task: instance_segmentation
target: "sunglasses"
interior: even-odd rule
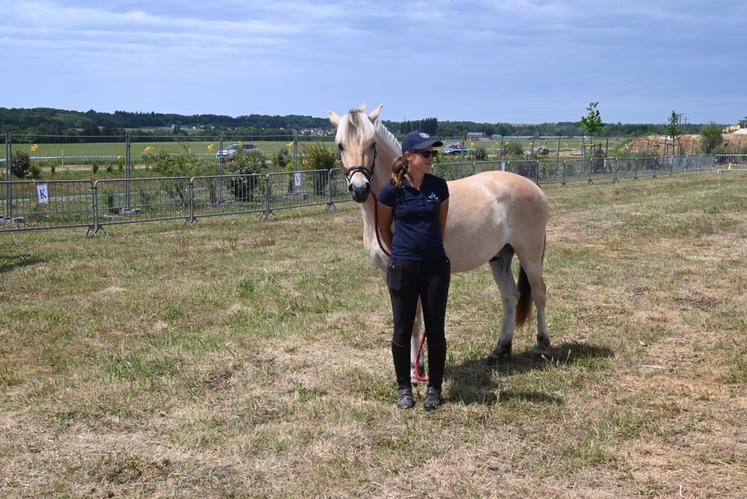
[[[439,151],[435,150],[427,151],[414,150],[413,152],[418,154],[422,156],[424,158],[437,157]]]

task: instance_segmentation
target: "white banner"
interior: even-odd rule
[[[302,175],[301,172],[295,172],[294,175],[294,180],[296,188],[301,186]]]

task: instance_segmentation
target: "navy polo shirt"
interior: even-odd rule
[[[439,222],[440,216],[440,206],[442,202],[447,200],[449,196],[447,184],[444,179],[430,174],[425,174],[420,190],[411,185],[407,179],[403,181],[402,188],[394,188],[389,182],[385,183],[380,192],[378,201],[382,204],[393,209],[394,226],[391,253],[394,260],[423,261],[438,259],[446,256],[443,245]]]

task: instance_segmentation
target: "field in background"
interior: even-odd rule
[[[206,220],[191,226],[170,222],[111,227],[95,238],[83,238],[76,229],[0,234],[0,495],[285,496],[413,495],[547,497],[703,496],[741,497],[747,489],[747,361],[747,217],[747,174],[731,172],[546,189],[551,205],[546,271],[552,352],[545,358],[533,357],[534,330],[516,332],[513,360],[489,371],[483,362],[498,336],[499,295],[487,268],[453,276],[447,322],[446,405],[436,413],[396,411],[389,345],[391,323],[386,287],[362,251],[360,211],[348,202],[331,215],[314,209],[284,212],[268,223],[246,216]]]

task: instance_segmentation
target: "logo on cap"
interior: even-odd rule
[[[419,135],[421,138],[426,139],[430,138],[430,137],[427,133],[421,132],[420,131]]]

